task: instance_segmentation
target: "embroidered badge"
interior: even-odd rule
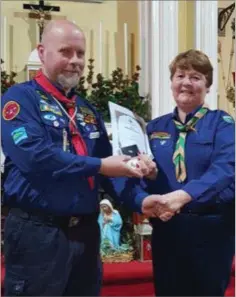
[[[64,124],[66,123],[65,119],[61,118],[58,119]]]
[[[36,92],[42,99],[47,100],[48,100],[48,98],[42,91],[38,90],[36,90]]]
[[[60,123],[58,121],[54,121],[53,123],[54,127],[59,127]]]
[[[168,133],[164,132],[153,132],[150,136],[151,141],[153,139],[170,139],[171,137],[172,136]]]
[[[84,119],[84,115],[80,113],[77,113],[76,115],[76,119],[80,121],[83,121]]]
[[[46,104],[41,103],[43,104],[40,104],[40,110],[43,111],[47,112],[47,111],[55,114],[58,115],[62,116],[62,113],[58,106]]]
[[[93,111],[86,107],[83,106],[79,107],[79,108],[81,112],[82,113],[77,113],[77,119],[80,120],[80,119],[84,121],[84,122],[88,124],[92,124],[96,125],[97,123],[96,117],[93,112]]]
[[[82,114],[87,114],[94,115],[93,111],[87,107],[83,106],[80,106],[79,109],[81,110]]]
[[[160,143],[162,145],[164,145],[166,142],[166,140],[161,140]]]
[[[96,125],[97,123],[95,116],[90,114],[86,114],[84,117],[84,122],[89,124],[93,124]]]
[[[230,116],[223,116],[223,120],[228,123],[234,123],[234,119]]]
[[[40,103],[47,105],[48,105],[48,101],[47,103],[46,101],[42,99],[41,98]]]
[[[92,132],[89,134],[89,138],[92,139],[99,138],[100,137],[100,133],[98,131],[96,132]]]
[[[17,144],[21,141],[28,138],[28,136],[26,131],[24,127],[21,127],[16,129],[11,133],[14,143]]]
[[[86,124],[84,127],[86,131],[91,132],[93,128],[90,124]]]
[[[10,101],[8,102],[7,102],[3,108],[3,112],[2,113],[4,120],[11,120],[15,118],[19,113],[20,111],[20,107],[18,103],[14,101]]]
[[[43,117],[47,120],[54,121],[57,119],[55,115],[49,114],[45,114]]]

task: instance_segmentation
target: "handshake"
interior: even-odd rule
[[[101,165],[99,173],[100,173],[106,176],[112,177],[116,177],[123,176],[141,178],[145,177],[151,179],[155,179],[157,175],[157,171],[156,163],[152,161],[152,160],[148,155],[144,154],[139,154],[139,156],[133,158],[129,156],[124,155],[118,156],[112,156],[102,159]]]
[[[164,195],[158,195],[156,194],[147,196],[143,201],[142,204],[142,213],[149,217],[157,217],[161,219],[161,220],[165,222],[169,220],[176,214],[180,213],[181,208],[187,203],[191,201],[192,199],[190,195],[186,192],[182,190],[177,190]]]
[[[112,156],[102,159],[99,173],[107,176],[114,177],[125,176],[130,177],[143,178],[143,177],[155,180],[158,172],[156,165],[148,155],[144,154],[140,154],[139,156],[131,158],[130,156]],[[186,192],[182,190],[177,190],[164,195],[158,195],[156,194],[145,197],[142,203],[142,213],[149,217],[157,217],[165,222],[171,219],[174,215],[179,213],[182,207],[187,203],[192,200],[191,196]]]

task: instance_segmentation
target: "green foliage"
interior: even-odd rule
[[[3,95],[7,90],[7,89],[16,83],[14,79],[16,77],[16,73],[12,71],[11,72],[10,74],[7,74],[6,71],[2,71],[1,69],[1,95]],[[5,62],[2,59],[1,58],[1,64]]]
[[[96,82],[94,82],[94,65],[93,67],[94,60],[89,58],[89,62],[88,69],[89,69],[87,77],[82,77],[79,83],[78,88],[78,94],[83,97],[87,99],[102,115],[104,121],[110,121],[110,116],[109,112],[108,103],[110,101],[128,108],[134,112],[138,115],[142,117],[147,121],[150,120],[150,107],[148,98],[140,97],[139,92],[139,73],[141,69],[139,66],[136,66],[136,72],[129,78],[123,74],[122,69],[118,68],[112,72],[111,77],[112,78],[106,79],[100,73],[96,77]]]
[[[106,256],[113,255],[113,256],[125,254],[128,252],[129,252],[133,251],[133,247],[128,244],[123,244],[118,248],[116,248],[112,247],[108,239],[104,239],[101,244],[100,251],[102,256]]]

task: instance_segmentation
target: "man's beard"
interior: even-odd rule
[[[65,75],[61,74],[60,73],[57,77],[57,82],[61,85],[64,90],[68,90],[77,86],[79,82],[79,76],[78,74],[74,74],[74,75],[70,77],[66,77]]]

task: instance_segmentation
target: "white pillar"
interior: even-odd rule
[[[211,87],[210,91],[206,98],[206,102],[208,103],[211,109],[217,109],[218,79],[218,68],[217,55],[218,33],[218,1],[208,1],[196,0],[195,5],[195,48],[200,50],[207,54],[212,64],[214,69],[213,76],[213,83]]]
[[[173,1],[141,1],[139,8],[140,10],[140,28],[141,64],[142,69],[141,72],[142,75],[140,81],[141,90],[144,94],[147,90],[151,97],[152,103],[152,118],[171,112],[175,106],[170,88],[170,75],[168,66],[172,60],[178,53],[178,1]]]

